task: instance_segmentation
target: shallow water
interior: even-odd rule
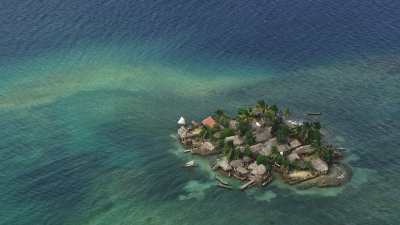
[[[1,1],[0,6],[0,75],[0,124],[0,224],[114,224],[296,224],[399,224],[400,194],[399,185],[400,159],[398,135],[400,131],[400,29],[398,24],[400,4],[394,1],[249,1],[245,2],[223,1],[205,3],[200,1],[72,1]],[[194,169],[182,169],[181,165],[193,157],[184,153],[174,138],[176,120],[180,115],[199,120],[217,108],[223,108],[232,113],[240,106],[254,104],[256,99],[264,99],[268,102],[290,107],[295,119],[307,111],[322,112],[321,120],[331,142],[346,148],[346,157],[354,172],[351,182],[339,188],[299,190],[276,181],[267,187],[243,192],[221,190],[217,187],[207,162],[199,160],[200,166]]]

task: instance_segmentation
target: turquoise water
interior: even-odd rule
[[[0,8],[1,30],[5,31],[0,40],[0,122],[0,224],[86,224],[102,224],[106,225],[139,224],[238,224],[399,224],[400,196],[399,162],[400,102],[400,50],[398,22],[400,5],[393,1],[359,3],[352,1],[341,2],[265,1],[203,3],[199,1],[138,1],[134,2],[116,1],[47,1],[27,1],[18,3],[3,2]],[[209,168],[203,160],[197,169],[185,170],[180,166],[192,157],[184,154],[174,138],[177,118],[182,115],[199,120],[219,107],[233,113],[240,106],[254,104],[256,99],[264,99],[268,102],[290,107],[294,117],[300,117],[306,111],[322,112],[321,120],[331,142],[346,148],[346,159],[353,168],[354,176],[350,183],[339,188],[299,190],[276,181],[268,187],[241,192],[231,192],[217,188]]]

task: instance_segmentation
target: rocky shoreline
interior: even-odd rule
[[[193,121],[188,124],[182,116],[178,122],[178,136],[182,145],[192,153],[204,156],[217,155],[217,159],[212,166],[213,170],[220,175],[231,177],[243,182],[242,190],[255,185],[264,186],[271,182],[274,178],[279,178],[291,185],[297,185],[302,188],[339,186],[350,180],[352,174],[350,167],[341,163],[343,156],[339,149],[325,142],[320,131],[321,126],[319,122],[298,122],[289,120],[289,109],[280,110],[274,105],[269,105],[262,101],[258,101],[256,106],[239,109],[236,117],[230,117],[223,110],[218,110],[212,115],[199,122]],[[231,189],[231,187],[221,179],[217,179],[220,187]]]

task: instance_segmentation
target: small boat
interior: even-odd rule
[[[247,188],[253,184],[254,184],[255,181],[253,180],[250,181],[244,184],[240,187],[240,190],[243,191]]]
[[[215,179],[219,182],[224,185],[229,185],[229,183],[221,178],[217,176],[215,176]]]
[[[189,150],[184,150],[184,153],[188,153],[192,151],[188,149]]]
[[[307,112],[306,115],[311,115],[309,116],[316,115],[321,115],[321,112]]]
[[[217,186],[223,188],[231,190],[234,188],[232,186],[223,184],[221,183],[217,183]]]
[[[185,167],[194,167],[195,165],[195,164],[194,160],[192,160],[190,161],[186,163],[185,162]]]

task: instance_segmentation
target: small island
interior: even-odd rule
[[[297,185],[303,188],[340,186],[349,180],[351,176],[351,169],[340,161],[344,158],[339,148],[327,143],[320,132],[321,126],[314,118],[304,122],[289,120],[289,109],[279,110],[276,105],[269,105],[261,100],[253,107],[240,108],[235,117],[230,117],[220,109],[200,122],[193,121],[188,125],[182,116],[178,122],[178,136],[181,143],[187,150],[184,151],[207,157],[213,156],[212,167],[216,174],[216,178],[220,187],[232,189],[229,183],[220,177],[227,176],[243,182],[242,190],[255,185],[264,186],[271,182],[274,178],[281,179],[288,184]],[[187,168],[195,165],[194,161],[186,163]],[[314,117],[321,113],[308,113]]]

